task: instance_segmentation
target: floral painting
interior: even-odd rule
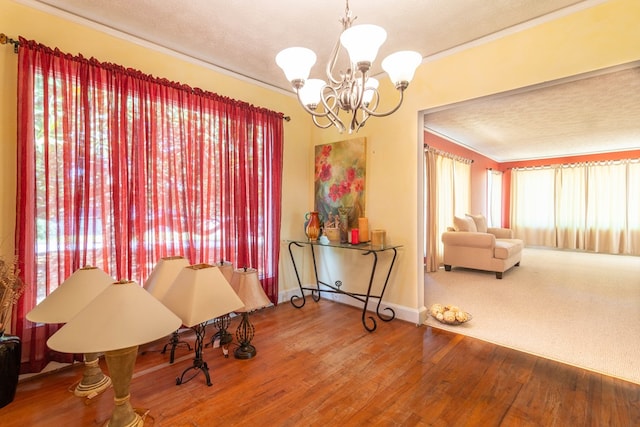
[[[339,209],[348,211],[349,228],[358,228],[358,218],[365,215],[366,138],[361,138],[315,146],[315,209],[320,215],[325,227],[337,227],[339,220]]]

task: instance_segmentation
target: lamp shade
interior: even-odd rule
[[[96,353],[126,348],[150,342],[163,337],[180,327],[181,322],[179,318],[135,282],[131,281],[114,282],[82,309],[59,330],[48,339],[47,345],[54,350],[67,353]]]
[[[347,29],[341,34],[340,39],[341,44],[348,52],[352,63],[357,64],[363,62],[367,62],[372,63],[375,59],[381,46],[385,41],[387,36],[386,31],[381,27],[369,24],[356,25]]]
[[[300,47],[290,47],[279,52],[276,57],[276,63],[283,71],[288,81],[292,82],[296,80],[306,80],[309,76],[311,68],[316,63],[316,55],[311,49]]]
[[[225,314],[235,311],[243,306],[243,302],[234,291],[222,272],[218,267],[207,264],[196,264],[184,268],[179,274],[161,301],[182,320],[182,324],[188,327],[192,327]]]
[[[311,108],[315,108],[320,103],[321,97],[321,93],[322,89],[326,84],[324,80],[318,79],[310,79],[305,82],[303,87],[299,89],[299,96],[302,103],[304,105]]]
[[[39,304],[30,311],[26,316],[29,321],[54,324],[59,323],[66,323],[72,318],[90,302],[111,285],[115,280],[98,267],[87,266],[77,270]]]
[[[369,77],[365,83],[365,87],[363,91],[363,98],[362,100],[365,105],[369,104],[371,102],[376,91],[379,86],[379,81],[373,77]],[[358,80],[358,86],[361,86],[360,80]]]
[[[231,281],[234,269],[232,263],[227,261],[219,261],[221,262],[215,264],[215,266],[219,268],[222,273],[227,280],[227,282],[231,283]]]
[[[382,61],[381,65],[383,69],[389,76],[393,84],[397,86],[400,83],[404,82],[408,83],[413,79],[415,71],[422,61],[422,57],[418,52],[410,51],[399,51],[388,56]]]
[[[235,311],[242,312],[250,312],[265,307],[271,303],[271,302],[265,293],[259,280],[257,270],[252,268],[248,268],[246,269],[238,269],[234,271],[231,284],[233,289],[244,303],[244,308]]]
[[[160,259],[149,276],[143,287],[157,299],[161,300],[181,270],[189,265],[189,261],[185,258],[181,256],[175,256],[171,257],[164,257]]]

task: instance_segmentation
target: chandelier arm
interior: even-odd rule
[[[337,62],[340,48],[340,40],[338,39],[333,49],[331,54],[330,59],[326,66],[326,75],[331,84],[336,85],[340,85],[341,80],[334,78],[333,71]]]
[[[326,85],[323,89],[321,93],[321,101],[326,113],[327,118],[338,128],[341,133],[346,129],[344,124],[339,117],[340,106],[339,99],[339,95],[336,89],[332,86]],[[325,96],[325,90],[329,90],[330,94]],[[333,105],[329,105],[328,100],[333,100]]]
[[[402,104],[403,103],[403,99],[404,89],[398,89],[400,93],[400,98],[398,104],[392,109],[388,111],[382,113],[378,113],[368,108],[364,105],[360,107],[367,113],[372,116],[377,117],[384,117],[392,114],[398,110]],[[377,101],[376,103],[376,108],[377,106]]]
[[[362,107],[364,107],[363,99],[366,88],[365,86],[367,78],[367,73],[361,72],[361,76],[359,79],[361,83],[356,85],[355,80],[351,88],[351,92],[349,97],[351,110],[354,111],[354,118],[355,116],[355,112]]]
[[[318,127],[322,129],[326,129],[333,126],[337,126],[332,120],[327,117],[329,121],[328,122],[327,124],[320,124],[317,117],[316,116],[312,116],[312,120],[314,124]]]
[[[355,132],[358,132],[359,129],[364,126],[365,123],[370,116],[364,109],[361,109],[362,113],[362,117],[361,121],[357,124],[357,127],[355,127]]]

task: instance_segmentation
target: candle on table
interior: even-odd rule
[[[351,231],[351,244],[359,244],[359,231],[357,228],[353,228]]]
[[[371,244],[375,246],[384,246],[385,242],[386,232],[385,230],[376,229],[372,230]]]
[[[369,240],[368,219],[369,218],[364,217],[360,217],[358,222],[359,224],[359,242],[368,242]]]

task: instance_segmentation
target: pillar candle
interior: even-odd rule
[[[385,230],[375,229],[372,232],[371,240],[371,244],[375,246],[384,246],[385,242],[386,232]]]
[[[368,220],[366,217],[360,217],[359,220],[359,241],[362,242],[367,242],[369,241],[369,237]]]
[[[359,231],[357,228],[353,228],[351,231],[351,243],[354,244],[359,244]]]

